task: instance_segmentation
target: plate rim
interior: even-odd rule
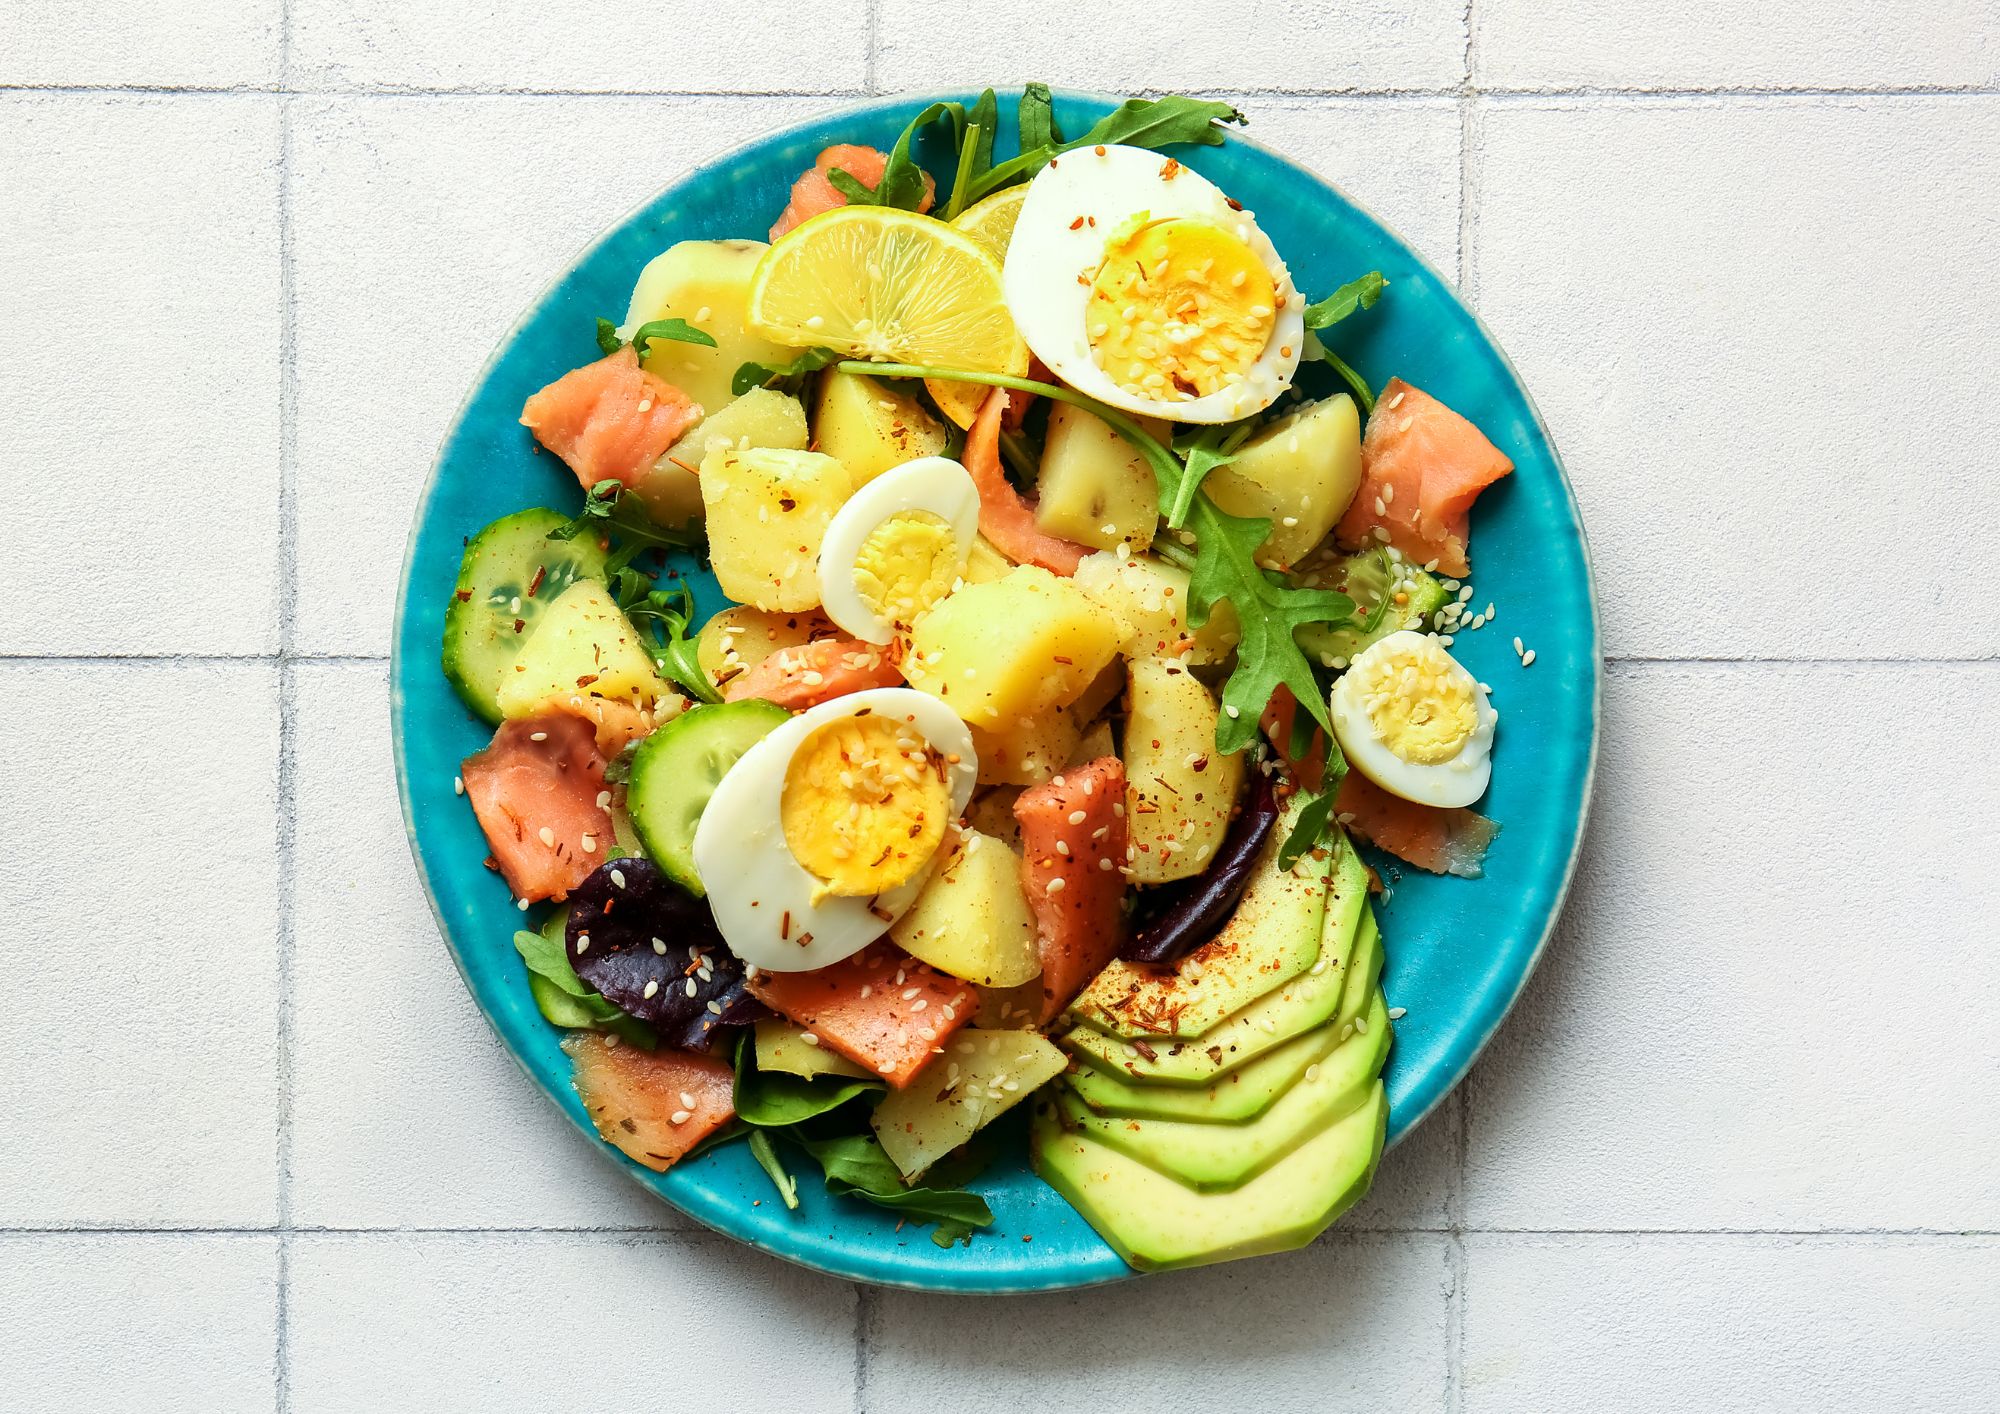
[[[1129,1267],[1103,1274],[971,1286],[908,1278],[779,1248],[756,1237],[722,1227],[655,1188],[594,1135],[584,1133],[560,1098],[512,1044],[480,996],[442,906],[418,841],[405,725],[405,627],[419,541],[440,487],[444,462],[482,388],[527,325],[567,279],[630,222],[676,188],[686,187],[766,142],[825,123],[922,107],[936,101],[970,102],[978,95],[972,90],[914,90],[854,98],[762,129],[688,168],[608,222],[576,250],[524,306],[471,377],[458,407],[441,434],[410,521],[393,610],[388,680],[392,753],[406,844],[437,932],[472,1002],[502,1050],[529,1081],[585,1139],[592,1152],[644,1192],[720,1236],[815,1273],[875,1286],[961,1295],[1007,1295],[1087,1289],[1150,1275]],[[1473,325],[1520,397],[1554,469],[1571,531],[1576,536],[1590,642],[1589,742],[1579,775],[1580,793],[1568,850],[1542,928],[1503,1003],[1493,1008],[1448,1080],[1388,1147],[1403,1140],[1454,1095],[1497,1035],[1540,966],[1566,909],[1590,823],[1601,747],[1605,664],[1597,579],[1590,542],[1564,458],[1538,403],[1506,349],[1462,291],[1401,231],[1330,178],[1231,126],[1227,137],[1282,165],[1307,184],[1325,188],[1376,223],[1432,278]],[[1054,98],[1116,107],[1128,97],[1093,90],[1051,87]]]

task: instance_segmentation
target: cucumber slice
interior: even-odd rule
[[[700,817],[721,778],[750,747],[791,716],[784,708],[758,698],[690,708],[645,739],[634,754],[627,791],[627,805],[645,851],[669,876],[699,898],[706,896],[692,859],[692,843]]]
[[[490,723],[503,720],[496,693],[543,610],[578,580],[605,578],[607,553],[597,539],[588,535],[557,542],[547,537],[571,519],[554,509],[534,508],[508,515],[488,525],[468,542],[453,598],[446,611],[441,655],[444,673],[467,705]]]

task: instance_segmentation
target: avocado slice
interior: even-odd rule
[[[1122,1039],[1087,1024],[1078,1025],[1058,1041],[1070,1053],[1117,1078],[1130,1078],[1145,1084],[1207,1087],[1219,1077],[1275,1049],[1339,1014],[1360,928],[1374,928],[1372,915],[1358,894],[1352,907],[1330,907],[1324,918],[1318,959],[1303,974],[1255,1001],[1202,1036],[1191,1039],[1158,1038]]]
[[[1294,796],[1280,816],[1250,884],[1228,922],[1215,937],[1170,967],[1150,967],[1113,961],[1073,1003],[1072,1014],[1120,1037],[1198,1037],[1247,1005],[1307,971],[1319,956],[1322,927],[1328,910],[1355,911],[1366,901],[1367,871],[1344,838],[1334,848],[1303,855],[1288,872],[1277,869],[1277,855],[1307,797]]]
[[[1088,1134],[1064,1129],[1055,1101],[1038,1102],[1030,1142],[1035,1169],[1135,1268],[1146,1271],[1174,1269],[1287,1250],[1307,1245],[1366,1192],[1383,1148],[1388,1110],[1385,1093],[1377,1080],[1364,1103],[1241,1186],[1227,1192],[1197,1192]]]
[[[1353,959],[1347,973],[1339,1012],[1336,1019],[1338,1026],[1343,1029],[1354,1025],[1357,1018],[1362,1016],[1379,982],[1385,961],[1379,930],[1370,909],[1358,933]]]
[[[1229,1125],[1253,1119],[1265,1111],[1313,1066],[1340,1044],[1339,1026],[1328,1023],[1312,1030],[1201,1087],[1159,1086],[1086,1066],[1076,1068],[1065,1083],[1091,1108],[1107,1115],[1131,1119],[1158,1119]]]
[[[1338,624],[1322,623],[1303,625],[1294,631],[1295,641],[1314,661],[1329,667],[1348,661],[1368,647],[1396,631],[1423,628],[1452,596],[1439,579],[1379,546],[1342,557],[1303,572],[1301,580],[1312,587],[1336,589],[1355,600],[1357,619]],[[1400,592],[1403,602],[1394,599]]]
[[[1095,1113],[1067,1088],[1058,1097],[1066,1124],[1200,1191],[1221,1191],[1238,1187],[1362,1104],[1380,1075],[1393,1034],[1379,989],[1373,993],[1366,1032],[1354,1033],[1312,1065],[1262,1113],[1247,1121],[1232,1124],[1184,1120],[1116,1118]]]

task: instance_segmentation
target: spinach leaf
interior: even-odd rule
[[[937,122],[948,125],[954,147],[963,147],[969,120],[963,104],[938,102],[927,106],[905,127],[890,152],[881,178],[872,189],[841,168],[831,168],[827,173],[828,181],[853,205],[877,205],[915,211],[922,205],[926,190],[926,175],[910,154],[911,143],[920,130]]]
[[[858,1096],[884,1090],[882,1082],[866,1079],[832,1076],[811,1079],[782,1072],[760,1070],[755,1061],[755,1035],[747,1030],[739,1039],[735,1055],[734,1108],[744,1123],[760,1128],[783,1128],[825,1115]]]
[[[1327,298],[1307,306],[1303,316],[1306,329],[1317,331],[1339,322],[1359,310],[1370,309],[1377,301],[1388,284],[1379,271],[1371,271],[1355,280],[1343,285]]]
[[[806,376],[844,357],[838,351],[825,348],[813,348],[803,352],[786,364],[746,362],[739,367],[732,380],[732,393],[739,397],[757,387],[782,387],[795,392]]]
[[[607,1032],[628,1043],[650,1051],[658,1044],[654,1031],[586,986],[573,970],[562,938],[522,929],[514,935],[514,945],[529,969],[530,992],[543,1016],[552,1024],[567,1029],[583,1029]]]
[[[610,320],[600,317],[596,321],[596,340],[601,353],[606,356],[616,353],[623,345],[623,340],[617,335],[617,326]]]
[[[1280,871],[1289,871],[1302,856],[1319,846],[1331,819],[1333,796],[1332,792],[1323,792],[1310,798],[1300,811],[1292,830],[1280,846],[1276,864]]]
[[[692,590],[684,582],[666,590],[652,590],[626,611],[640,634],[641,642],[662,674],[704,703],[716,704],[723,700],[700,664],[695,640],[687,635],[695,609]]]
[[[957,137],[958,153],[951,195],[939,214],[942,219],[952,220],[970,204],[968,199],[976,180],[991,168],[993,144],[998,125],[998,107],[995,92],[991,88],[984,90],[964,120]]]
[[[852,1197],[937,1225],[932,1239],[942,1248],[969,1240],[974,1230],[992,1225],[992,1212],[983,1198],[966,1190],[907,1186],[873,1134],[859,1134],[817,1139],[794,1129],[791,1137],[821,1164],[829,1192]]]
[[[1134,99],[1123,104],[1076,139],[1064,142],[1054,127],[1052,109],[1043,110],[1043,98],[1032,90],[1046,87],[1032,84],[1024,94],[1025,118],[1023,150],[1019,156],[993,167],[975,182],[963,201],[964,206],[1003,188],[1031,178],[1057,156],[1087,146],[1119,144],[1153,149],[1179,143],[1213,146],[1225,141],[1221,124],[1248,122],[1242,113],[1227,103],[1169,95],[1156,100]],[[1025,142],[1026,126],[1040,133],[1044,110],[1048,114],[1047,140],[1030,147]]]

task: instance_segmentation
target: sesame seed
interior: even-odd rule
[[[1353,1023],[1355,1029],[1358,1034],[1366,1034],[1368,1028],[1367,1021],[1365,1016],[1357,1016]]]
[[[1399,1020],[1407,1015],[1407,1009],[1400,1006],[1389,1008],[1387,1015],[1391,1021]]]
[[[1061,877],[1056,877],[1048,881],[1044,892],[1052,894],[1062,891],[1066,885],[1066,881]]]
[[[546,732],[536,732],[531,734],[531,741],[538,742],[546,742],[548,735]]]
[[[552,847],[557,843],[553,830],[545,825],[538,830],[538,837],[544,846]]]
[[[697,992],[697,982],[691,977],[685,982],[685,995],[690,998],[694,997]]]
[[[609,870],[609,876],[614,886],[622,889],[626,887],[626,880],[622,870],[615,869]]]
[[[1531,665],[1535,661],[1536,655],[1536,651],[1530,648],[1523,656],[1521,660],[1521,664],[1524,668]]]
[[[1233,704],[1226,704],[1224,707],[1225,714],[1232,719],[1239,719],[1241,715],[1240,708]]]
[[[670,1123],[677,1126],[687,1123],[692,1118],[692,1114],[689,1110],[684,1109],[674,1111],[670,1116]]]
[[[821,1044],[818,1037],[814,1032],[807,1031],[801,1033],[801,1041],[806,1045],[812,1047],[817,1047]]]
[[[588,933],[579,933],[576,943],[576,951],[579,956],[588,951],[591,941]]]
[[[659,989],[659,984],[656,978],[647,982],[643,990],[642,994],[644,998],[650,999],[656,995]]]
[[[454,791],[456,795],[462,796],[465,792],[463,780],[461,776],[454,776]]]
[[[1524,646],[1521,637],[1515,636],[1512,640],[1512,645],[1517,655],[1521,654],[1524,650]]]
[[[1080,809],[1071,812],[1068,817],[1068,822],[1073,825],[1081,824],[1085,822],[1088,817],[1086,811]]]
[[[529,907],[529,901],[525,899],[516,899],[516,905],[519,910],[525,912]]]
[[[667,951],[667,944],[661,938],[655,937],[651,939],[652,948],[657,955],[664,955]]]

